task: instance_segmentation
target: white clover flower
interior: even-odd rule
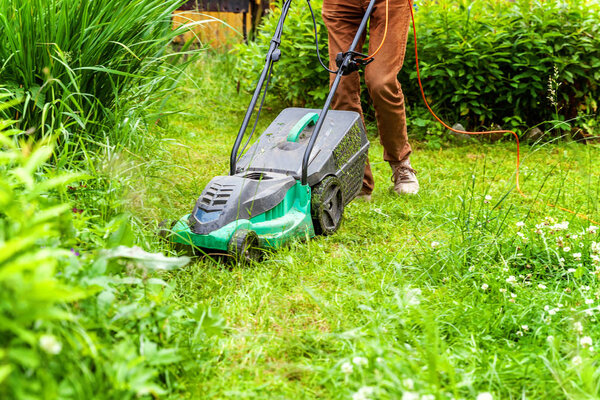
[[[493,397],[491,393],[487,392],[483,392],[478,394],[476,400],[493,400]]]
[[[363,357],[354,357],[352,360],[352,361],[355,365],[360,367],[363,366],[367,366],[368,364],[368,359]]]
[[[348,362],[344,362],[341,366],[341,370],[344,374],[348,375],[352,373],[353,371],[353,366],[352,364]]]
[[[403,384],[407,389],[412,390],[414,389],[414,381],[410,378],[406,378],[408,379],[403,380]]]
[[[574,328],[580,335],[583,331],[583,327],[581,322],[578,321],[574,323]]]
[[[544,306],[544,311],[549,311],[550,309],[551,308],[547,305]]]
[[[483,283],[481,287],[481,289],[485,291],[486,290],[489,288],[489,285],[485,283]]]
[[[561,231],[562,230],[567,230],[569,226],[569,222],[567,221],[563,221],[562,223],[558,223],[550,227],[551,230]]]
[[[555,315],[559,309],[555,308],[548,310],[548,314],[551,315]]]
[[[594,299],[586,299],[585,302],[585,304],[589,305],[594,303]]]
[[[440,243],[436,241],[432,241],[431,243],[431,247],[434,248],[439,247]]]
[[[568,246],[567,246],[563,248],[564,252],[570,252],[571,250],[572,249]]]
[[[573,253],[572,255],[574,259],[579,260],[582,258],[582,253]]]
[[[598,230],[598,227],[593,225],[590,225],[587,229],[587,233],[591,234],[595,234]]]
[[[516,279],[515,276],[512,275],[507,278],[506,277],[506,282],[512,284],[516,283]]]
[[[474,267],[473,265],[469,267],[468,270],[469,272],[473,272],[475,269],[475,265]]]
[[[516,225],[517,227],[521,227],[525,226],[525,223],[521,221],[517,222]]]
[[[360,388],[357,392],[353,394],[352,399],[355,400],[369,400],[373,394],[374,393],[374,389],[373,388],[368,386],[365,386]]]
[[[420,303],[420,297],[422,293],[421,289],[417,288],[412,288],[414,289],[408,289],[405,296],[408,305],[419,305]]]
[[[569,273],[573,273],[576,272],[576,269],[574,268],[571,268],[567,269],[568,274]]]
[[[592,343],[592,338],[588,336],[587,336],[580,338],[580,342],[581,346],[585,348],[586,347],[592,346],[593,342]]]
[[[580,365],[582,363],[582,359],[579,355],[574,357],[573,357],[571,361],[573,365]]]
[[[550,335],[549,335],[546,340],[550,343],[553,343],[554,341],[554,336]]]
[[[60,353],[62,349],[62,343],[58,341],[56,337],[52,335],[42,335],[39,340],[39,344],[42,350],[48,354],[52,355],[56,355]]]
[[[508,291],[504,288],[501,288],[498,290],[502,293],[506,293]]]
[[[538,283],[538,288],[542,289],[546,289],[547,288],[546,285],[545,285],[541,283],[539,285]]]
[[[526,237],[523,233],[519,231],[519,232],[516,233],[517,235],[518,236],[522,239],[526,239]]]
[[[517,331],[516,334],[517,336],[522,337],[523,336],[523,332],[521,331]]]
[[[513,297],[513,299],[517,297],[517,294],[511,292],[510,295],[512,299]]]
[[[528,325],[522,325],[521,328],[525,331],[527,332],[529,329]]]
[[[402,400],[419,400],[419,394],[414,392],[404,392],[402,396]]]
[[[489,201],[492,200],[492,196],[490,195],[486,195],[485,198],[485,200]]]
[[[593,254],[594,253],[600,253],[600,242],[597,242],[593,241],[590,248]]]

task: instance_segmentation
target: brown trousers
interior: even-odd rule
[[[403,64],[410,21],[410,12],[407,0],[389,0],[388,30],[386,39],[381,49],[374,58],[374,61],[365,68],[365,81],[374,105],[380,141],[384,149],[384,160],[391,162],[399,162],[405,160],[412,153],[407,134],[404,97],[397,76]],[[347,51],[357,31],[370,0],[324,0],[322,13],[329,37],[329,46],[330,68],[336,69],[335,58],[338,53]],[[362,115],[360,96],[360,77],[357,71],[342,78],[332,104],[332,109],[355,111]],[[370,38],[368,54],[372,54],[379,46],[383,38],[385,28],[386,10],[385,0],[380,0],[376,2],[370,18],[369,29]],[[367,160],[363,181],[363,191],[370,194],[374,187],[373,173]],[[364,35],[355,51],[363,52]],[[333,82],[334,75],[330,75]]]

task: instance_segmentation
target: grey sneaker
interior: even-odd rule
[[[392,180],[394,184],[394,191],[398,194],[417,194],[419,190],[419,184],[416,175],[416,171],[411,167],[410,160],[408,159],[401,162],[390,162],[393,171]]]

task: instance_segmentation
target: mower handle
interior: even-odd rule
[[[282,8],[282,12],[274,34],[271,40],[269,49],[265,61],[265,65],[262,71],[254,93],[235,141],[230,157],[230,175],[235,175],[236,169],[238,151],[259,97],[273,63],[279,60],[280,56],[280,52],[279,48],[283,29],[283,25],[289,11],[292,0],[286,0]]]
[[[301,174],[301,184],[307,185],[307,169],[311,154],[317,138],[320,132],[331,105],[332,100],[339,85],[342,76],[354,70],[355,64],[354,59],[361,54],[354,52],[365,29],[375,4],[376,0],[370,0],[369,4],[353,40],[347,52],[342,54],[339,67],[327,98],[317,121],[313,132],[309,140],[303,156]],[[278,61],[280,57],[280,52],[279,48],[281,41],[283,26],[288,13],[292,0],[286,0],[282,7],[281,14],[266,57],[265,64],[261,74],[252,98],[237,136],[230,157],[230,175],[235,175],[236,171],[237,155],[244,135],[263,87],[272,67],[272,63]]]

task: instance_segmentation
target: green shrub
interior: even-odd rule
[[[488,127],[498,123],[506,128],[532,126],[548,120],[567,120],[578,116],[579,112],[590,113],[596,111],[595,101],[600,93],[596,83],[600,78],[600,29],[597,22],[600,17],[600,7],[595,3],[579,0],[536,2],[528,0],[514,2],[498,1],[491,2],[445,1],[419,3],[417,32],[419,41],[419,55],[424,88],[435,109],[451,121],[461,121],[470,128]],[[416,78],[414,54],[409,45],[405,67],[400,75],[408,98],[413,104],[420,100]]]
[[[327,72],[322,69],[315,52],[314,29],[308,6],[305,1],[299,1],[292,4],[285,22],[282,38],[281,48],[281,59],[274,64],[273,72],[269,92],[288,104],[310,105],[315,106],[323,102],[328,92],[329,77]],[[265,58],[281,12],[280,8],[274,8],[263,20],[255,40],[244,44],[237,45],[233,50],[237,57],[236,69],[244,90],[253,91],[265,62]],[[321,16],[322,0],[311,1],[317,22],[318,36],[324,63],[327,63],[327,32],[322,22]]]
[[[219,333],[222,324],[221,319],[208,308],[200,305],[180,309],[171,299],[173,288],[161,278],[161,271],[176,268],[188,262],[187,258],[169,258],[134,247],[135,239],[127,216],[119,216],[106,224],[95,223],[85,210],[79,210],[59,200],[72,182],[82,180],[82,175],[57,173],[44,165],[54,149],[42,140],[35,145],[28,142],[17,148],[12,137],[23,133],[15,130],[3,130],[15,121],[0,121],[0,272],[0,399],[128,399],[157,396],[182,389],[176,378],[180,370],[205,348],[207,334]],[[0,105],[0,112],[7,107]]]
[[[596,3],[579,0],[537,2],[528,0],[510,1],[419,1],[416,13],[420,64],[425,92],[437,112],[451,123],[460,122],[472,130],[499,124],[506,128],[522,128],[550,120],[567,121],[581,114],[595,113],[600,90],[596,82],[600,79],[600,8]],[[320,69],[311,40],[312,21],[303,2],[293,5],[284,30],[281,61],[275,65],[273,94],[289,103],[316,105],[325,98],[328,74]],[[239,73],[246,89],[255,82],[279,14],[277,9],[264,19],[257,41],[237,47]],[[405,64],[399,76],[409,105],[416,107],[422,104],[416,78],[412,32],[409,36]],[[320,39],[325,55],[326,29],[319,17]],[[425,134],[429,125],[421,122],[410,129]],[[320,2],[315,2],[315,8],[320,14]]]
[[[105,143],[104,136],[109,134],[121,142],[136,138],[149,107],[161,100],[172,86],[183,66],[176,64],[180,54],[167,52],[167,46],[175,35],[181,33],[184,28],[171,30],[171,13],[183,0],[22,0],[0,0],[0,29],[3,33],[3,39],[0,43],[0,92],[8,93],[22,101],[2,113],[5,118],[18,120],[17,128],[35,132],[37,136],[60,133],[63,137],[59,143],[63,147],[72,133],[78,135],[71,141],[76,144],[80,139]]]

